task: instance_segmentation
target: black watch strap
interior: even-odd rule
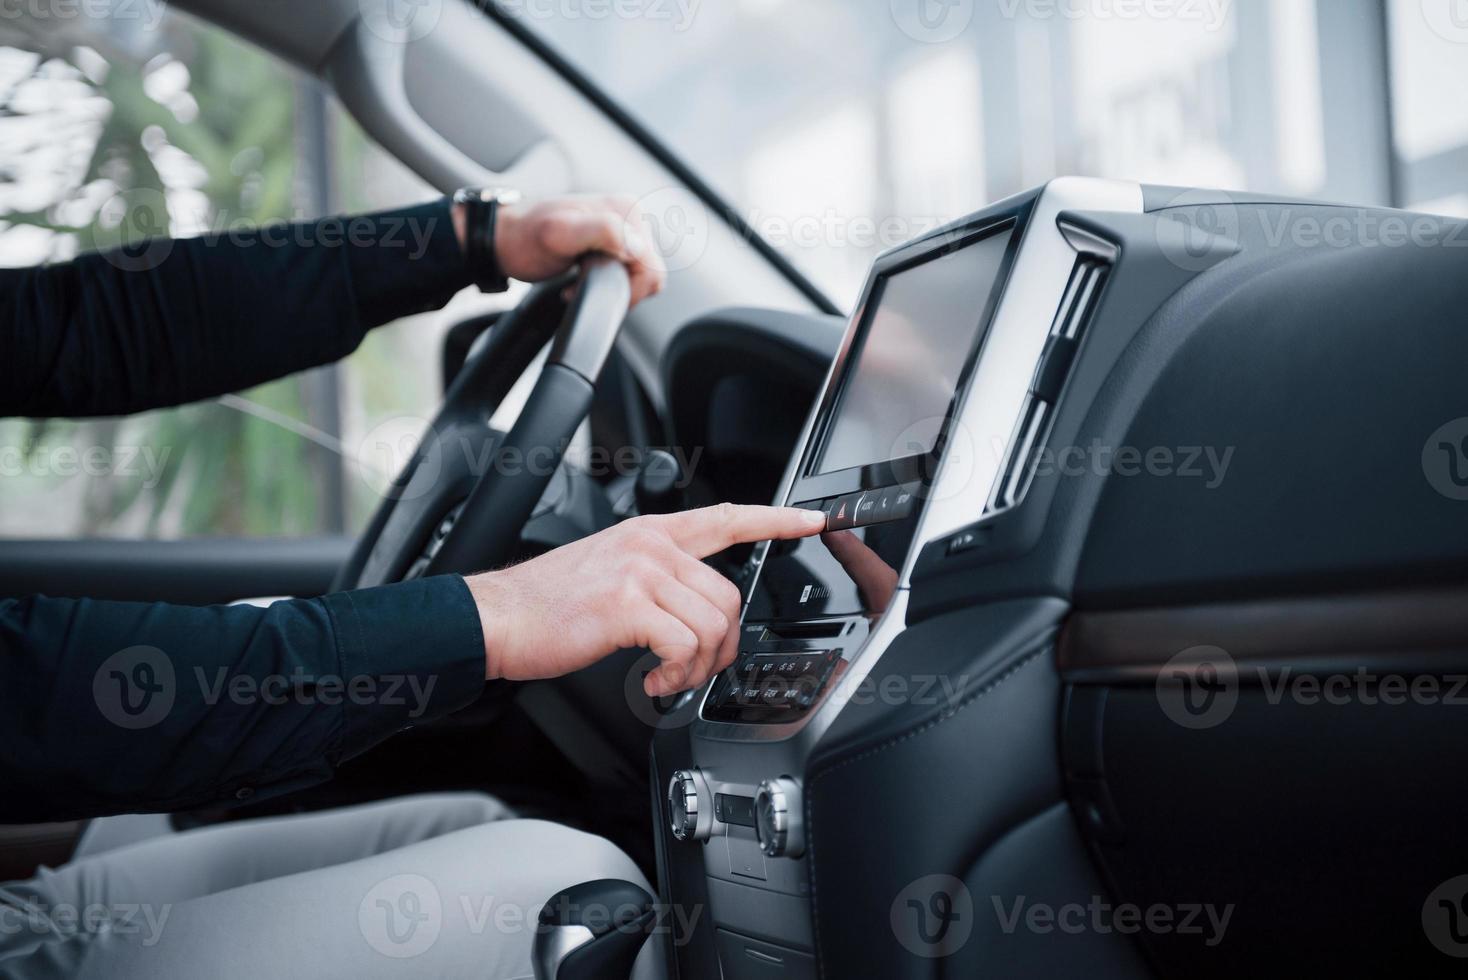
[[[453,200],[465,207],[465,260],[472,279],[481,291],[492,293],[506,291],[509,281],[500,264],[495,247],[495,229],[501,204],[512,203],[519,197],[513,191],[467,188],[456,192]]]

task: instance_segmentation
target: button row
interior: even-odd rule
[[[915,492],[911,487],[895,486],[845,495],[825,501],[823,506],[827,519],[826,524],[827,530],[842,530],[904,519],[912,514],[915,506]]]
[[[738,662],[732,672],[732,676],[716,687],[714,708],[754,707],[776,709],[809,707],[819,693],[841,654],[840,649],[786,655],[747,657]]]

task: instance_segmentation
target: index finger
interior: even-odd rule
[[[821,532],[825,527],[825,514],[821,511],[796,508],[726,504],[668,515],[665,529],[681,549],[698,558],[704,558],[739,543],[751,543],[765,540],[802,538]]]

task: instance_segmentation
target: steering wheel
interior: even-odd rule
[[[523,528],[557,472],[569,441],[590,412],[597,379],[612,349],[630,304],[630,284],[624,266],[606,256],[591,256],[582,260],[579,287],[569,306],[561,299],[566,280],[538,285],[491,329],[486,343],[478,344],[450,387],[432,425],[388,490],[333,585],[333,591],[369,587],[438,573],[469,573],[501,565],[511,558]],[[510,431],[501,437],[488,425],[492,413],[549,340],[552,346],[532,392]]]

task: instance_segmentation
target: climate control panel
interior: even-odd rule
[[[744,624],[738,660],[716,678],[703,705],[703,718],[710,720],[760,724],[780,723],[798,718],[812,708],[865,640],[869,624],[863,616],[822,622],[791,624]]]

